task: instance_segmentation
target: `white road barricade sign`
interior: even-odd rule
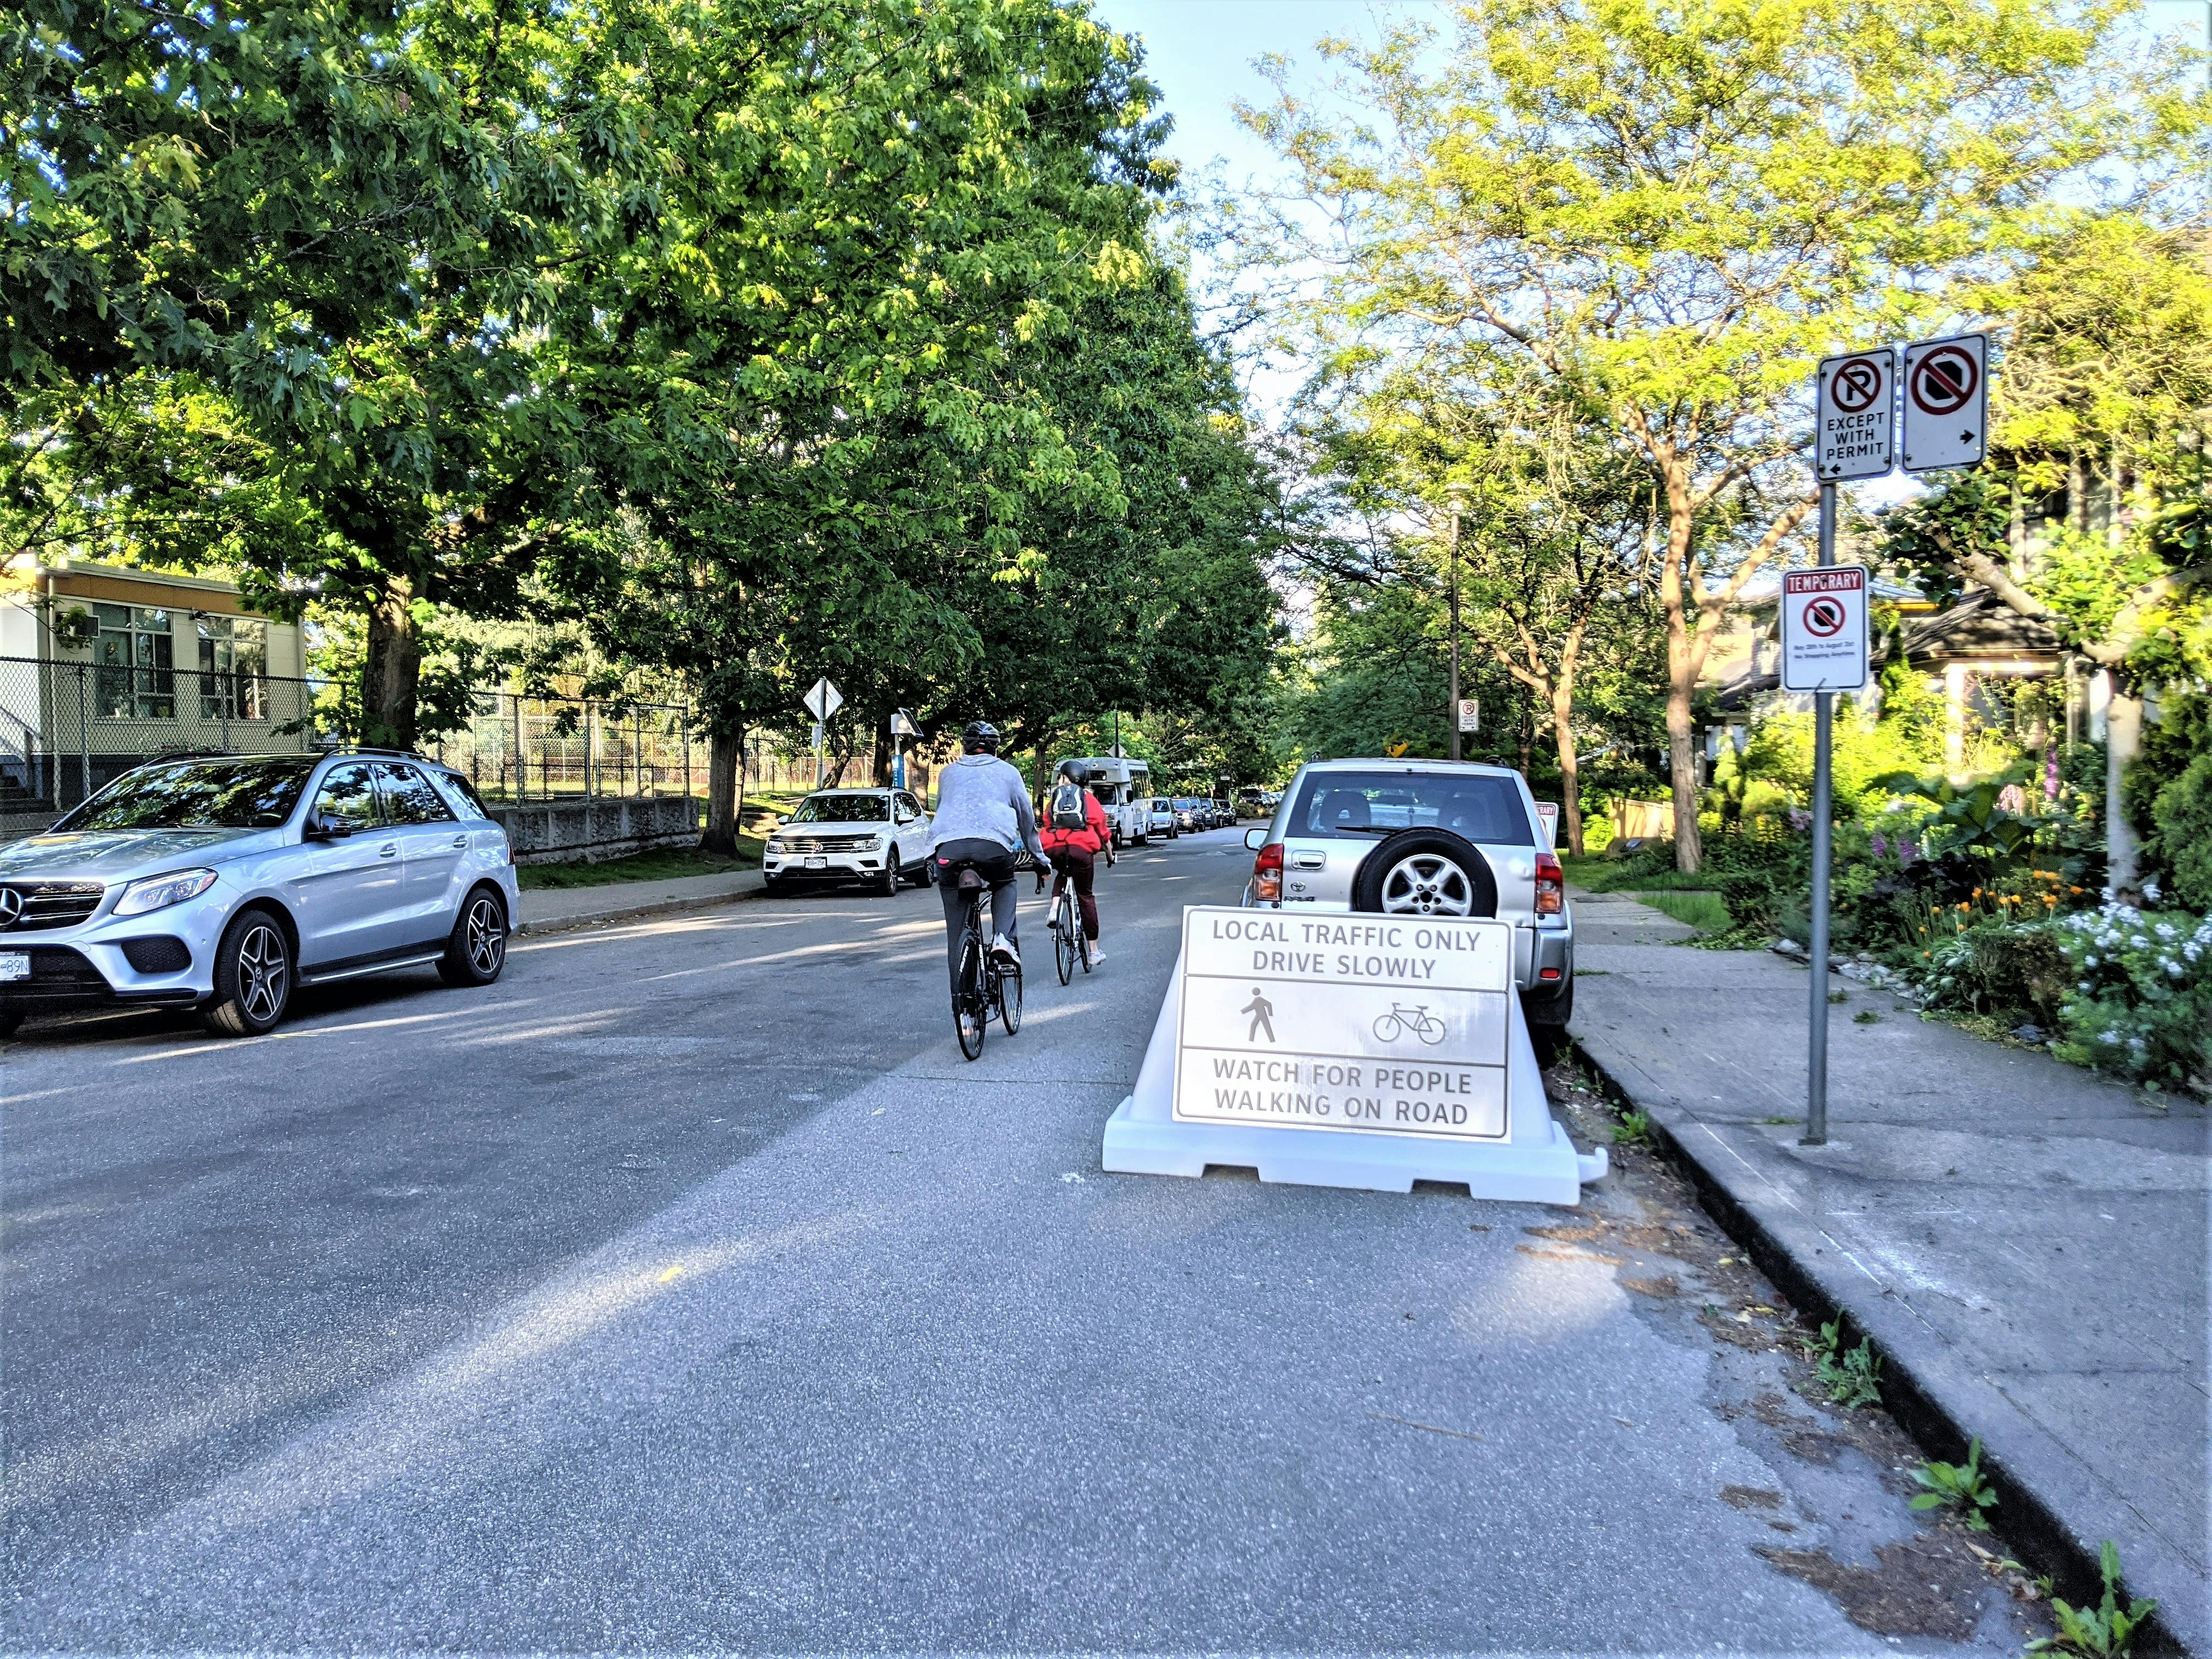
[[[1263,910],[1187,913],[1174,1117],[1190,1121],[1498,1139],[1506,1133],[1507,1000],[1511,993],[1512,929],[1504,923],[1356,914],[1328,916]]]
[[[1892,470],[1893,453],[1894,351],[1883,346],[1826,358],[1819,364],[1816,385],[1815,469],[1817,480],[1824,483],[1885,475]]]
[[[1516,989],[1515,963],[1527,950],[1513,927],[1497,921],[1196,906],[1185,909],[1182,949],[1134,1088],[1106,1124],[1101,1160],[1109,1171],[1199,1176],[1212,1166],[1255,1169],[1261,1180],[1407,1192],[1416,1179],[1465,1184],[1473,1196],[1571,1205],[1607,1168],[1604,1151],[1580,1154],[1552,1116]]]
[[[1868,610],[1868,570],[1860,566],[1832,566],[1784,572],[1782,601],[1782,686],[1790,692],[1856,692],[1863,690],[1869,678]]]

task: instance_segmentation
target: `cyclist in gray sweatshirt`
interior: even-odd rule
[[[945,916],[949,975],[956,998],[959,990],[959,950],[965,915],[957,886],[960,869],[972,866],[991,887],[992,953],[1010,963],[1019,962],[1016,940],[1016,857],[1024,848],[1042,863],[1044,856],[1031,804],[1018,771],[997,756],[1000,733],[988,722],[976,721],[963,729],[963,757],[939,770],[933,836],[936,872]]]

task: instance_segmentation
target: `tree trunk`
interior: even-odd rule
[[[1690,667],[1686,651],[1669,640],[1670,672],[1665,716],[1672,777],[1676,867],[1682,874],[1697,874],[1701,868],[1702,849],[1697,818],[1698,802],[1696,747],[1692,713],[1694,672]]]
[[[1583,817],[1579,808],[1578,756],[1571,722],[1571,697],[1567,683],[1564,679],[1553,689],[1553,714],[1556,750],[1562,776],[1561,809],[1571,854],[1580,858],[1584,853]]]
[[[741,774],[744,733],[742,728],[732,731],[715,730],[711,738],[709,781],[706,828],[700,842],[702,851],[720,857],[733,858],[737,855],[738,815],[741,793]]]
[[[872,756],[872,775],[875,787],[889,787],[891,784],[891,763],[888,740],[888,722],[879,722],[876,726],[873,737]]]
[[[362,742],[372,744],[412,750],[416,741],[416,698],[421,664],[421,642],[411,608],[413,588],[407,577],[391,575],[368,610],[362,689]]]
[[[2138,841],[2124,810],[2121,789],[2126,768],[2140,750],[2143,708],[2142,699],[2131,688],[2124,688],[2118,672],[2112,672],[2112,690],[2107,711],[2107,764],[2105,810],[2107,861],[2106,884],[2117,898],[2132,905],[2141,903]]]

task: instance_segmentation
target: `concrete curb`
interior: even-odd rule
[[[516,930],[519,936],[537,937],[613,923],[715,908],[767,897],[765,888],[755,886],[726,892],[675,897],[628,904],[610,904],[605,908],[538,921],[525,920]]]
[[[1913,1340],[1914,1328],[1872,1280],[1849,1265],[1848,1252],[1809,1221],[1784,1206],[1761,1204],[1756,1189],[1765,1180],[1707,1125],[1672,1104],[1643,1097],[1575,1040],[1573,1051],[1615,1101],[1645,1113],[1661,1149],[1678,1162],[1697,1190],[1702,1206],[1802,1313],[1822,1322],[1841,1319],[1850,1346],[1865,1338],[1882,1361],[1882,1403],[1929,1457],[1962,1462],[1972,1437],[1984,1435],[1983,1469],[1997,1492],[2001,1531],[2033,1564],[2051,1573],[2065,1600],[2094,1606],[2101,1595],[2100,1540],[2084,1538],[2068,1522],[2046,1490],[2080,1459],[2054,1436],[2022,1422],[2005,1434],[2002,1451],[1988,1443],[1986,1413],[1972,1398],[1995,1385],[1970,1373],[1940,1347]],[[2167,1598],[2162,1598],[2136,1640],[2136,1653],[2187,1659],[2191,1652],[2166,1620]],[[2149,1593],[2124,1581],[2124,1591]]]

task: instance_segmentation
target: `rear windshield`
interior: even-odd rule
[[[267,760],[216,760],[156,765],[130,773],[54,825],[56,830],[117,830],[153,829],[271,829],[287,823],[319,757],[304,756]]]
[[[1510,779],[1489,775],[1331,772],[1311,775],[1300,788],[1285,832],[1285,838],[1370,838],[1411,828],[1442,828],[1477,843],[1509,846],[1533,846],[1534,837],[1519,792]]]
[[[890,815],[888,797],[871,795],[841,796],[817,795],[805,799],[786,823],[878,822],[887,820]]]

